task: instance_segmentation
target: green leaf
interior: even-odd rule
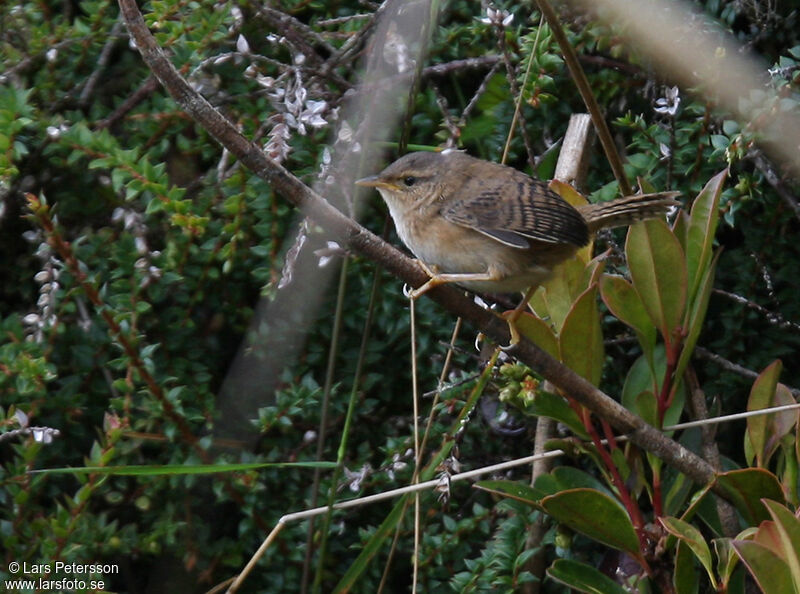
[[[800,521],[785,507],[773,501],[765,499],[763,501],[774,521],[780,540],[782,555],[790,570],[796,593],[800,591]]]
[[[582,283],[585,265],[579,258],[571,258],[556,266],[551,277],[543,284],[531,300],[531,304],[539,317],[548,319],[557,332],[561,332],[566,317],[569,313],[575,301],[587,287]]]
[[[533,401],[526,409],[526,413],[538,416],[542,416],[553,419],[564,424],[576,435],[583,438],[588,439],[589,437],[585,427],[575,411],[569,405],[563,397],[546,391],[538,391]]]
[[[630,368],[623,387],[621,399],[623,406],[642,417],[650,424],[657,425],[656,404],[655,392],[660,391],[666,369],[666,357],[663,344],[659,344],[654,350],[653,364],[652,369],[645,357],[639,357]],[[667,426],[677,423],[683,411],[685,400],[685,392],[682,382],[678,387],[672,402],[664,416],[664,425]],[[653,376],[653,367],[655,372]]]
[[[496,480],[491,480],[487,481],[479,481],[474,486],[479,489],[517,500],[530,505],[537,506],[540,500],[547,495],[545,492],[516,481]]]
[[[520,334],[531,341],[543,350],[555,358],[559,358],[558,345],[558,340],[550,325],[540,318],[528,312],[523,312],[519,317],[515,324]]]
[[[756,542],[741,540],[735,540],[732,544],[737,553],[762,591],[766,593],[798,593],[793,584],[791,572],[786,562],[768,548]]]
[[[685,324],[686,337],[675,371],[675,377],[681,378],[690,361],[696,344],[703,326],[713,285],[717,263],[721,252],[717,252],[710,266],[707,266],[698,291],[689,304],[689,310]]]
[[[780,444],[780,439],[789,432],[797,422],[798,413],[795,409],[786,412],[755,416],[747,418],[747,433],[757,466],[763,468],[767,466],[770,458]],[[784,404],[794,404],[795,400],[787,388],[777,382],[782,370],[782,364],[781,360],[777,360],[764,369],[755,381],[751,390],[747,406],[747,411],[754,411]]]
[[[653,350],[656,339],[656,330],[639,295],[628,281],[619,276],[611,275],[603,275],[600,284],[601,297],[612,314],[635,331],[638,340],[646,357],[652,362]]]
[[[737,509],[741,513],[748,525],[754,526],[770,518],[768,511],[762,502],[762,498],[771,499],[780,503],[785,503],[784,493],[778,479],[771,473],[761,468],[748,468],[718,474],[715,480],[716,485],[724,489],[729,495],[728,499]]]
[[[689,285],[689,301],[693,301],[699,290],[705,276],[705,270],[709,264],[713,249],[713,241],[719,217],[719,200],[727,174],[727,170],[723,170],[711,179],[695,199],[692,206],[687,234],[686,251],[687,273]]]
[[[672,332],[681,325],[686,304],[687,276],[685,256],[677,238],[662,220],[651,220],[637,223],[630,227],[626,244],[626,252],[634,287],[654,325],[660,330],[666,342],[672,342]]]
[[[48,474],[90,474],[133,476],[189,475],[256,470],[264,468],[285,467],[310,468],[335,468],[337,464],[333,462],[319,461],[321,462],[269,463],[243,463],[221,464],[187,465],[142,465],[120,466],[93,466],[69,468],[58,468],[33,470],[29,473]]]
[[[717,570],[721,585],[727,586],[739,559],[733,547],[731,538],[717,538],[712,540],[717,560]]]
[[[705,569],[714,588],[716,588],[717,584],[714,573],[711,552],[705,540],[699,530],[692,525],[678,518],[669,517],[658,518],[661,523],[667,531],[675,536],[688,546],[699,560]]]
[[[626,594],[626,590],[595,568],[583,563],[566,559],[558,559],[547,570],[548,576],[552,579],[568,586],[580,592],[591,594]]]
[[[673,573],[673,583],[676,594],[696,594],[699,589],[699,583],[698,574],[691,550],[685,543],[678,541],[675,557]]]
[[[624,508],[615,500],[603,493],[594,489],[580,488],[565,491],[543,498],[541,504],[547,513],[559,522],[564,524],[572,529],[613,548],[625,551],[638,560],[642,560],[638,538],[628,515]]]
[[[555,479],[559,487],[559,491],[582,488],[586,488],[593,489],[612,497],[611,493],[605,484],[589,473],[580,469],[569,466],[559,466],[554,469],[551,474]]]
[[[604,360],[603,338],[600,323],[600,318],[596,303],[597,285],[593,285],[582,293],[580,297],[574,302],[565,319],[559,337],[559,346],[562,362],[597,387],[600,382]]]

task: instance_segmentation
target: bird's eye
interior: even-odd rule
[[[418,179],[412,176],[408,176],[403,179],[403,181],[404,185],[408,187],[413,186],[416,182],[417,180]]]

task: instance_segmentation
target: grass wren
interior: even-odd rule
[[[672,205],[680,204],[673,199],[674,192],[630,196],[608,202],[574,207],[548,188],[546,184],[510,167],[475,158],[454,149],[441,152],[414,152],[399,158],[377,175],[358,180],[355,184],[376,188],[388,206],[399,237],[420,261],[431,277],[430,281],[412,293],[415,298],[438,284],[453,283],[478,293],[503,293],[527,290],[544,282],[557,264],[572,256],[601,229],[628,225],[640,220],[663,216]]]

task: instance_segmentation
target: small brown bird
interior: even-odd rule
[[[475,292],[496,293],[523,291],[540,284],[548,278],[554,266],[572,256],[601,229],[628,225],[637,221],[664,215],[671,206],[680,204],[672,198],[678,193],[670,192],[631,196],[603,203],[573,207],[540,181],[512,168],[472,157],[462,152],[449,150],[442,152],[414,152],[401,157],[377,175],[358,180],[355,184],[377,188],[388,207],[400,238],[421,262],[431,277],[430,281],[412,293],[414,298],[440,283],[455,283]]]

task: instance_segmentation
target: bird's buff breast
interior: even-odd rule
[[[530,252],[506,246],[476,231],[452,223],[440,217],[431,217],[424,222],[399,224],[395,217],[395,222],[399,237],[416,257],[439,273],[482,274],[492,270],[497,272],[501,279],[489,281],[466,281],[458,284],[472,291],[483,293],[501,293],[523,291],[544,281],[550,274],[549,268],[538,265]]]

